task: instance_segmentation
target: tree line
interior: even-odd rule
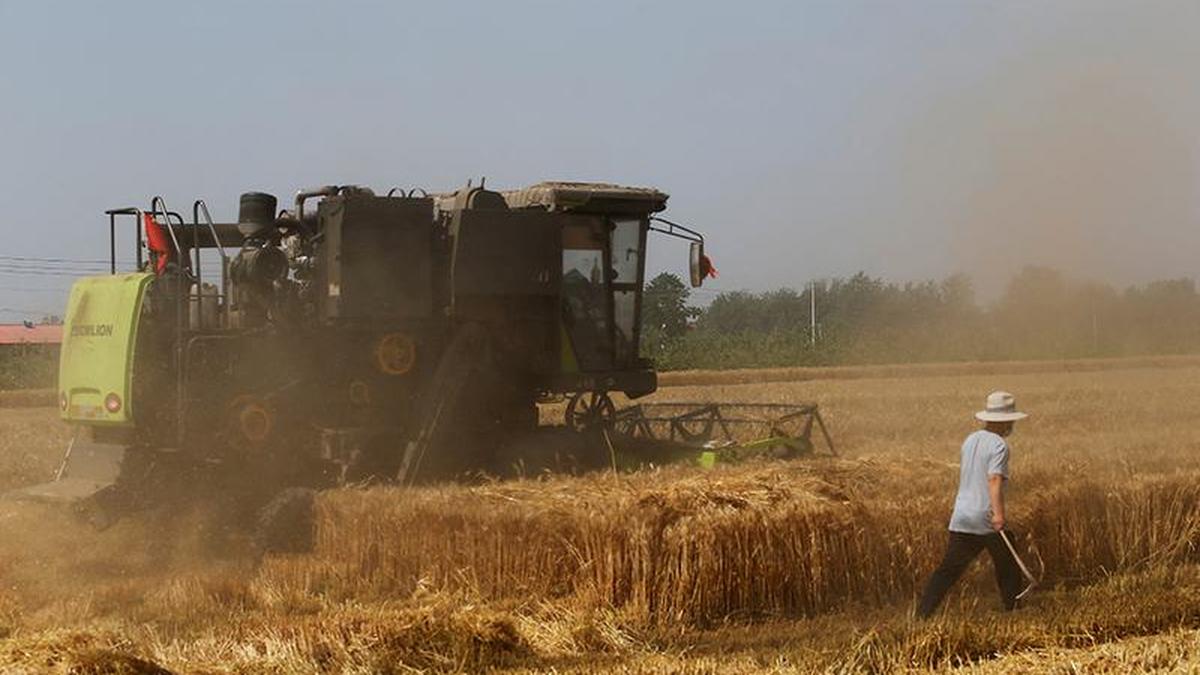
[[[818,281],[801,290],[787,288],[757,293],[734,291],[719,293],[706,307],[693,304],[689,287],[674,274],[662,273],[647,284],[643,304],[642,355],[653,359],[660,369],[773,367],[946,361],[1050,359],[1190,353],[1200,351],[1200,294],[1193,279],[1170,279],[1119,289],[1105,284],[1072,280],[1056,270],[1029,266],[1016,274],[996,301],[980,305],[969,277],[958,275],[935,281],[896,283],[862,274]],[[0,389],[53,386],[57,355],[56,348],[33,350],[19,347],[0,350]],[[816,331],[812,331],[810,309],[815,303]]]
[[[1103,283],[1074,281],[1053,268],[1025,267],[1012,278],[999,298],[985,305],[978,302],[970,279],[961,275],[919,282],[893,283],[861,273],[849,277],[820,280],[801,290],[786,288],[765,292],[723,291],[704,307],[693,305],[689,288],[674,274],[662,273],[647,284],[643,312],[642,354],[654,360],[660,369],[765,367],[978,360],[1048,359],[1186,353],[1200,349],[1200,294],[1193,279],[1170,279],[1119,289]],[[816,331],[810,325],[815,293]]]

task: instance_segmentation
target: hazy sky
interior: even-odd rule
[[[703,229],[722,277],[708,289],[767,289],[860,270],[898,280],[971,273],[986,296],[1023,263],[1053,264],[1079,276],[1125,283],[1193,274],[1200,250],[1198,157],[1200,146],[1200,2],[896,1],[892,2],[465,2],[64,2],[0,0],[0,292],[1,322],[40,312],[60,312],[75,263],[47,264],[18,258],[106,259],[108,246],[105,207],[147,203],[159,193],[178,211],[204,196],[218,220],[233,220],[240,191],[265,189],[285,198],[302,186],[337,182],[449,189],[485,174],[490,186],[513,187],[550,178],[611,181],[656,186],[672,194],[667,215]],[[685,248],[661,239],[651,260],[656,268],[684,272]]]

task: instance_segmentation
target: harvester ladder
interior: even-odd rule
[[[185,404],[184,399],[185,385],[183,336],[185,323],[185,313],[188,307],[187,300],[190,295],[191,281],[185,273],[183,251],[171,220],[172,213],[167,207],[162,196],[155,196],[151,202],[151,217],[157,219],[160,213],[172,241],[179,264],[180,280],[184,287],[177,293],[175,339],[176,401],[176,448],[182,447],[185,436]],[[175,215],[181,225],[183,224],[181,216]]]
[[[463,412],[462,399],[473,374],[490,356],[485,332],[476,324],[466,324],[459,327],[442,353],[433,376],[421,391],[419,417],[421,426],[414,437],[406,443],[396,478],[401,485],[411,485],[416,481],[426,454],[442,440],[446,430],[461,424],[459,417]]]

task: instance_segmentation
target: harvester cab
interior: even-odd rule
[[[330,186],[300,191],[289,209],[280,210],[274,196],[252,191],[241,196],[237,223],[216,223],[202,200],[194,201],[190,223],[155,196],[148,210],[125,208],[109,211],[111,274],[77,280],[67,309],[59,382],[60,415],[79,429],[54,483],[26,490],[34,496],[76,498],[99,492],[117,504],[148,497],[148,486],[226,481],[259,491],[380,479],[409,483],[497,469],[495,447],[538,427],[538,400],[568,395],[568,425],[580,429],[615,420],[611,391],[636,399],[657,389],[656,371],[638,352],[647,238],[652,230],[689,242],[691,283],[698,285],[712,272],[700,233],[656,215],[666,207],[667,194],[651,189],[555,181],[501,193],[477,185],[442,194],[397,190],[380,195],[359,186]],[[133,221],[132,271],[118,272],[118,230]]]

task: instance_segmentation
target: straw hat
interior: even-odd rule
[[[1014,396],[1008,392],[996,391],[988,395],[985,410],[980,411],[975,414],[976,419],[986,422],[1011,422],[1026,418],[1027,414],[1017,411]]]

